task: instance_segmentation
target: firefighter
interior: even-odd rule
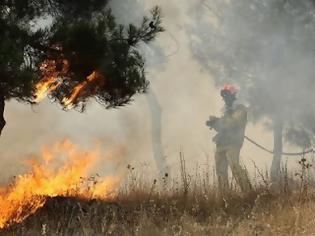
[[[215,163],[219,187],[220,191],[223,192],[227,190],[229,185],[228,180],[228,167],[230,167],[232,173],[242,191],[248,191],[251,187],[248,178],[247,171],[239,164],[240,152],[243,144],[245,129],[247,121],[247,110],[245,106],[240,104],[235,103],[236,99],[237,89],[232,85],[227,84],[221,91],[221,95],[225,103],[224,112],[223,116],[219,118],[212,115],[206,125],[215,130],[217,133],[213,139],[216,144]]]

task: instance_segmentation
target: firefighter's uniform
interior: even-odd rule
[[[218,177],[219,187],[222,190],[226,190],[228,187],[228,166],[230,166],[232,173],[242,190],[246,191],[250,189],[250,183],[248,179],[247,171],[240,165],[239,161],[240,151],[243,144],[244,138],[245,129],[247,121],[247,108],[243,105],[238,105],[234,104],[234,105],[226,109],[223,116],[220,118],[215,118],[212,127],[217,133],[213,140],[216,144],[216,152],[215,156],[216,172]]]

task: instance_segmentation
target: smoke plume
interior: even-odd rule
[[[313,110],[312,97],[312,64],[314,59],[311,54],[311,38],[305,36],[296,29],[295,38],[288,33],[282,35],[278,30],[284,25],[287,31],[292,21],[280,20],[277,29],[273,27],[273,21],[269,20],[268,25],[262,22],[257,29],[253,26],[255,22],[269,17],[270,6],[266,5],[264,12],[255,10],[251,13],[250,2],[258,1],[243,1],[245,8],[239,6],[241,2],[226,5],[219,1],[209,1],[208,5],[213,8],[214,14],[199,0],[175,0],[171,1],[161,0],[113,0],[110,4],[119,22],[124,24],[140,22],[141,18],[155,5],[160,5],[163,12],[163,25],[166,30],[151,44],[142,48],[147,60],[147,76],[151,83],[150,88],[154,93],[161,109],[161,119],[154,117],[160,125],[160,134],[161,150],[172,170],[176,172],[179,160],[178,154],[181,146],[185,154],[188,169],[196,168],[196,163],[202,164],[206,162],[207,156],[213,161],[214,146],[211,141],[212,135],[204,124],[210,114],[219,115],[223,105],[216,86],[226,81],[237,82],[241,89],[240,99],[249,103],[252,108],[252,120],[259,121],[273,110],[285,105],[281,113],[293,120],[294,126],[312,124],[311,116],[301,113]],[[128,106],[114,110],[106,110],[91,99],[84,114],[73,111],[63,112],[58,105],[46,101],[39,105],[33,107],[13,101],[8,103],[6,113],[7,126],[0,140],[1,163],[0,163],[2,182],[23,171],[21,163],[27,155],[39,152],[42,145],[66,138],[79,145],[89,146],[95,140],[101,140],[105,149],[116,145],[125,151],[117,154],[115,165],[109,165],[105,160],[99,171],[114,171],[118,168],[124,168],[129,164],[145,163],[152,167],[153,173],[157,173],[152,142],[151,113],[145,94],[135,97],[133,102]],[[265,153],[245,143],[242,151],[243,161],[247,164],[252,157],[260,168],[265,168],[271,160]],[[248,125],[247,132],[249,136],[253,136],[265,145],[271,146],[271,135],[261,126],[261,122]],[[231,63],[230,68],[224,68],[224,73],[219,73],[216,67],[217,62],[226,65]],[[302,40],[291,44],[286,41],[287,36]],[[296,36],[302,34],[301,39]],[[258,106],[264,108],[259,111]],[[261,31],[266,27],[266,32]],[[269,1],[259,1],[265,3]]]
[[[287,129],[289,141],[304,147],[310,146],[312,139],[314,128],[313,120],[314,116],[314,105],[312,101],[314,97],[314,76],[315,50],[314,46],[315,34],[315,7],[314,2],[309,0],[295,1],[277,1],[273,0],[255,1],[248,0],[220,1],[202,1],[196,11],[195,21],[192,21],[188,31],[191,39],[191,45],[194,55],[207,71],[213,74],[217,84],[229,82],[238,84],[241,90],[242,99],[249,103],[253,120],[267,117],[273,120],[280,119],[284,121]],[[297,138],[303,134],[304,138]]]

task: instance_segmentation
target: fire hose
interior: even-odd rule
[[[306,150],[302,152],[283,152],[280,154],[287,156],[303,156],[310,153],[315,153],[315,151],[312,147],[311,149]],[[274,154],[274,151],[272,151],[261,145],[252,139],[245,135],[244,138],[251,143],[261,149],[271,154]],[[210,130],[212,130],[212,126],[209,120],[208,122],[207,120],[206,125],[210,127]]]
[[[306,150],[302,152],[283,152],[280,154],[287,156],[304,156],[305,154],[314,153],[315,153],[315,151],[312,147],[311,149]],[[267,152],[271,154],[275,154],[273,153],[275,152],[268,149],[256,142],[252,139],[246,136],[244,136],[246,140],[247,140],[254,145]]]

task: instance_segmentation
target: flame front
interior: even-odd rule
[[[99,81],[101,80],[103,81],[101,74],[95,71],[94,71],[88,76],[87,76],[86,80],[77,85],[73,90],[69,98],[64,98],[62,101],[64,107],[69,109],[84,90],[93,82],[99,80]]]
[[[87,97],[94,96],[99,89],[105,85],[105,79],[103,75],[99,72],[95,70],[89,75],[85,79],[85,80],[79,83],[69,77],[69,71],[70,65],[68,60],[64,60],[57,62],[55,60],[47,59],[41,64],[40,69],[41,73],[43,77],[35,86],[34,102],[38,103],[44,99],[48,94],[59,89],[62,85],[66,85],[67,89],[66,92],[61,92],[61,97],[57,98],[65,109],[69,109],[76,105],[80,101],[85,100]]]
[[[41,81],[35,85],[35,102],[37,103],[41,101],[52,91],[56,90],[62,83],[60,79],[60,77],[64,76],[68,72],[69,68],[69,62],[66,60],[62,60],[61,66],[61,70],[57,72],[57,62],[54,60],[49,60],[47,59],[41,64],[40,69],[41,72],[43,77]]]
[[[80,150],[73,144],[70,141],[66,140],[56,144],[51,148],[45,147],[42,152],[42,161],[32,159],[27,162],[31,167],[31,172],[17,177],[15,181],[12,185],[4,187],[0,187],[0,228],[4,228],[14,223],[20,222],[40,208],[45,204],[47,197],[62,196],[75,196],[83,198],[99,198],[103,199],[113,196],[112,192],[118,181],[111,177],[102,179],[98,181],[93,181],[93,186],[86,187],[87,182],[84,179],[93,165],[101,158],[101,152],[97,149],[88,152]],[[65,159],[62,167],[56,168],[56,162],[60,161],[60,157]]]
[[[41,81],[37,84],[36,83],[35,101],[37,103],[38,103],[44,99],[47,95],[50,92],[54,90],[61,84],[56,77],[49,77],[48,79]]]

